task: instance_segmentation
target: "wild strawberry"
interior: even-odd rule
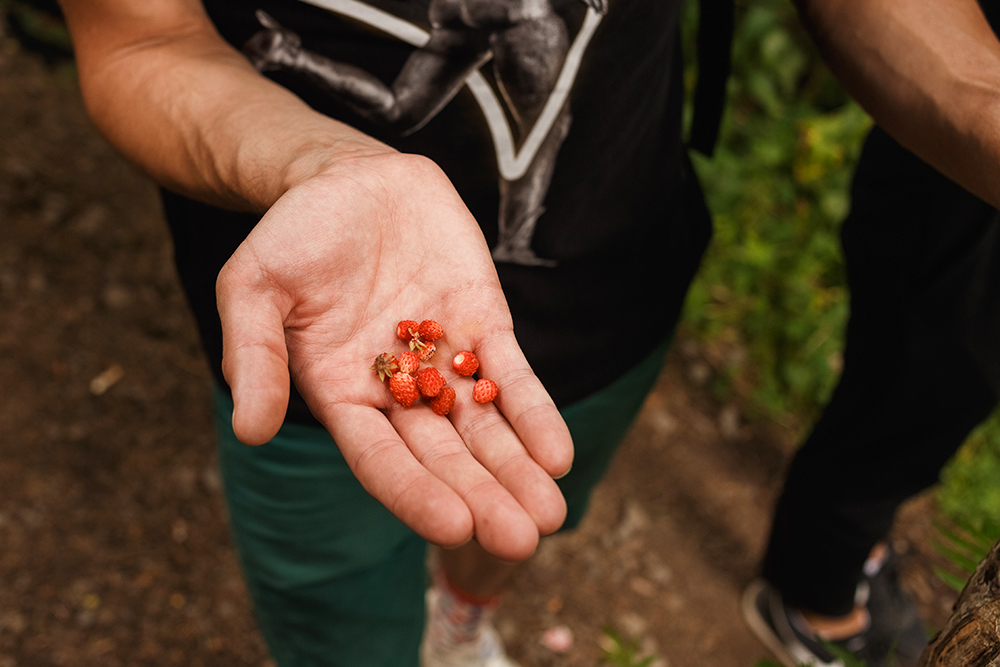
[[[405,373],[395,373],[390,379],[389,384],[389,388],[396,401],[406,407],[410,407],[416,400],[419,396],[415,376]]]
[[[376,357],[374,364],[369,369],[375,371],[381,382],[387,377],[391,378],[393,374],[398,368],[395,357],[390,353],[382,353]]]
[[[396,334],[398,339],[405,341],[409,341],[415,337],[419,325],[416,321],[410,320],[402,320],[397,325]]]
[[[416,350],[415,350],[421,362],[429,360],[436,350],[436,345],[432,342],[427,342]]]
[[[478,403],[484,404],[491,402],[496,398],[498,391],[496,383],[490,379],[480,378],[475,384],[473,388],[473,399]]]
[[[479,363],[474,353],[470,351],[461,351],[453,358],[453,367],[456,373],[463,376],[470,376],[474,374],[479,367]]]
[[[417,329],[418,332],[422,341],[427,342],[432,342],[441,338],[445,334],[442,328],[435,320],[424,320],[419,325]]]
[[[420,359],[417,353],[409,350],[403,352],[396,358],[396,362],[399,372],[412,375],[417,372],[420,363]]]
[[[419,370],[416,375],[417,385],[418,389],[423,396],[428,397],[434,397],[438,395],[447,382],[444,377],[435,367],[429,366]]]
[[[433,411],[437,414],[443,416],[447,415],[454,405],[456,397],[456,392],[452,387],[444,386],[438,395],[430,401],[430,405]]]

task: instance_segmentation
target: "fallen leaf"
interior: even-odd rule
[[[102,395],[115,384],[123,378],[124,374],[124,369],[118,364],[113,364],[91,380],[89,389],[91,393],[98,396]]]

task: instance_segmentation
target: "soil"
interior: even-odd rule
[[[171,249],[153,186],[113,152],[87,121],[71,69],[47,65],[0,33],[0,516],[0,667],[120,665],[260,666],[271,664],[258,634],[227,529],[212,436],[209,374],[172,265]],[[795,442],[777,425],[743,423],[738,406],[717,404],[703,388],[711,368],[697,344],[681,341],[578,531],[546,540],[535,559],[518,575],[497,622],[513,656],[526,665],[594,667],[601,664],[606,626],[638,642],[657,665],[675,667],[749,667],[769,654],[746,629],[739,613],[739,593],[754,575],[768,527],[769,513]],[[955,597],[931,572],[940,561],[933,548],[934,504],[929,496],[908,503],[895,530],[895,546],[903,555],[905,582],[932,627],[941,627]],[[545,629],[566,625],[575,640],[567,652],[557,653],[539,642]]]

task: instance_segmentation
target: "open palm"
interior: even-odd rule
[[[555,531],[565,516],[565,504],[552,477],[567,472],[573,455],[567,427],[518,348],[504,296],[480,229],[445,176],[425,158],[388,152],[359,158],[291,189],[273,206],[223,269],[217,284],[224,335],[224,371],[235,396],[234,429],[243,442],[264,443],[279,429],[288,401],[289,371],[314,414],[329,430],[358,479],[371,494],[420,535],[440,545],[458,545],[473,536],[488,552],[507,560],[522,560],[534,551],[539,535]],[[446,419],[421,403],[403,409],[369,368],[377,354],[405,349],[394,333],[400,319],[436,319],[446,331],[430,364],[438,367],[457,391],[457,403]],[[458,377],[451,369],[451,356],[466,348],[478,353],[481,374],[496,381],[501,391],[494,404],[478,405],[471,398],[472,379]]]

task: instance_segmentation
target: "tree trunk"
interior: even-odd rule
[[[945,626],[933,639],[922,655],[918,667],[1000,667],[1000,542],[998,542],[979,565],[955,603],[952,614]]]

